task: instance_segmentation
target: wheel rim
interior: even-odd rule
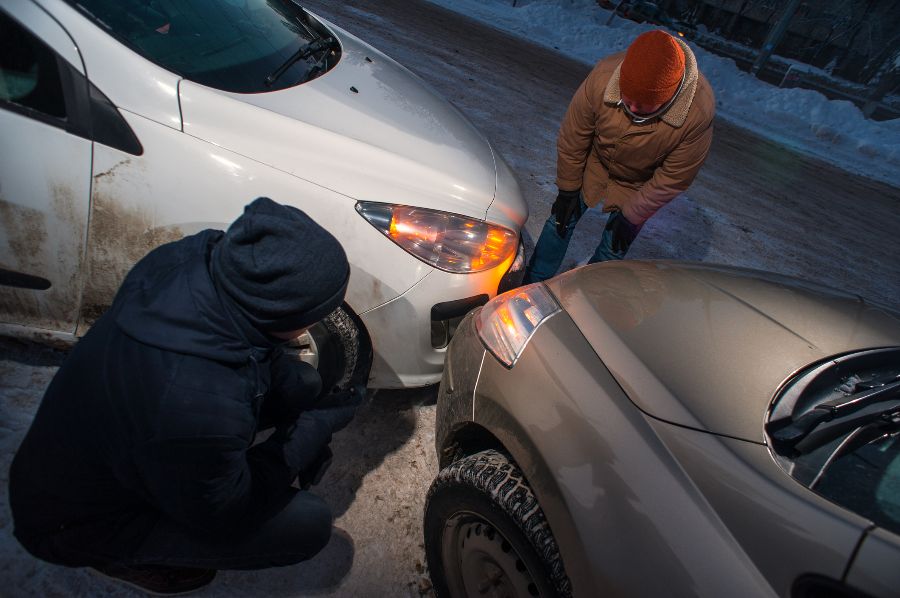
[[[298,359],[305,362],[318,369],[319,363],[319,348],[313,336],[308,330],[297,337],[288,343],[285,349],[286,352],[293,355]]]
[[[461,595],[491,598],[522,598],[540,595],[531,573],[512,545],[492,524],[482,517],[473,513],[461,513],[447,521],[442,540],[442,556],[452,596]]]

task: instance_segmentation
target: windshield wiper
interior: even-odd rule
[[[816,429],[820,424],[849,416],[875,403],[896,399],[900,399],[900,381],[871,385],[859,384],[864,390],[845,397],[841,397],[818,404],[810,411],[782,426],[777,425],[769,431],[774,449],[781,454],[793,452],[796,446]],[[871,420],[881,417],[885,410],[871,414]],[[893,406],[886,411],[896,410],[898,406]]]
[[[269,87],[292,66],[297,62],[319,52],[335,47],[339,43],[332,36],[323,38],[319,38],[302,46],[274,71],[264,79],[264,84]]]
[[[880,439],[888,439],[895,435],[900,428],[900,406],[880,411],[875,419],[855,429],[842,440],[838,446],[821,466],[813,479],[808,486],[810,490],[814,490],[824,477],[829,468],[842,457],[853,453],[864,446]]]

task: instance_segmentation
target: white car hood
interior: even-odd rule
[[[460,112],[405,68],[357,38],[327,22],[341,42],[343,52],[339,63],[330,71],[309,83],[269,93],[239,94],[217,91],[183,79],[179,86],[184,132],[353,198],[428,207],[484,219],[495,194],[497,176],[493,153],[487,141]]]

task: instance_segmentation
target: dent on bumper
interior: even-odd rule
[[[490,297],[495,296],[501,279],[513,263],[515,255],[496,268],[475,274],[455,274],[434,270],[401,296],[376,308],[359,315],[372,338],[374,358],[369,380],[369,388],[399,388],[423,386],[436,383],[441,380],[447,348],[437,348],[433,346],[431,330],[432,318],[432,307],[440,303],[486,294]]]

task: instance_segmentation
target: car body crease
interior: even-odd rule
[[[380,304],[366,310],[358,314],[360,316],[367,314],[386,305],[403,297],[428,278],[428,277],[435,269],[431,269],[420,279],[400,294]]]
[[[487,349],[482,352],[482,357],[477,376],[472,391],[472,410],[471,421],[476,423],[475,412],[477,394],[477,390],[484,364],[485,358],[488,353]]]
[[[765,442],[756,441],[703,429],[671,421],[654,415],[648,412],[643,409],[633,401],[627,392],[622,386],[616,375],[610,369],[610,373],[617,386],[623,394],[635,408],[645,416],[654,420],[673,426],[698,432],[763,446],[768,446]],[[575,326],[584,342],[588,345],[604,367],[608,369],[604,360],[583,334],[580,327],[576,324]],[[562,306],[560,299],[554,294],[550,288],[545,286],[560,306]],[[561,311],[565,312],[567,316],[571,317],[563,307]],[[735,299],[740,301],[739,297]]]
[[[877,525],[870,524],[861,534],[848,560],[840,579],[841,582],[846,584],[847,578],[858,555],[866,539],[871,532],[877,529]]]
[[[179,114],[180,122],[180,132],[185,134],[184,113],[182,103],[182,97],[181,86],[185,78],[180,77],[176,83],[177,89],[177,97]]]
[[[494,191],[492,199],[490,203],[486,208],[483,220],[487,222],[489,213],[491,208],[496,201],[499,190],[499,169],[497,161],[497,156],[492,144],[485,138],[485,140],[490,150],[493,163],[495,176],[494,185]]]
[[[777,326],[789,332],[807,344],[812,350],[820,350],[818,346],[812,341],[806,338],[794,330],[786,326],[786,325],[741,297],[717,285],[705,280],[702,280],[690,274],[688,274],[692,279],[721,293],[733,299],[742,305],[770,321]]]

